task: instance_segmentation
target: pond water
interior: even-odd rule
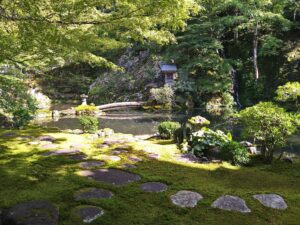
[[[137,135],[152,134],[157,133],[157,127],[160,122],[170,120],[181,122],[185,120],[189,117],[197,115],[201,115],[207,118],[211,121],[211,128],[216,129],[226,130],[231,132],[235,138],[240,137],[241,129],[225,118],[220,116],[215,116],[201,110],[196,110],[190,114],[188,116],[182,113],[154,113],[136,110],[126,110],[122,111],[115,111],[107,112],[105,116],[99,116],[99,128],[109,128],[113,129],[116,133],[123,133]],[[57,127],[61,129],[81,129],[80,125],[77,118],[61,118],[57,120],[45,121],[37,121],[38,124],[48,127]],[[284,148],[287,151],[294,154],[300,155],[300,135],[293,135],[289,140],[288,146]]]

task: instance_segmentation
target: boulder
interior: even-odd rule
[[[10,209],[8,211],[4,216],[4,218],[3,225],[56,225],[58,224],[58,220],[59,214],[58,208],[51,203],[47,201],[33,201],[29,202],[18,204],[14,206]]]
[[[171,196],[170,198],[173,204],[174,204],[181,207],[188,208],[192,208],[194,207],[199,203],[197,202],[203,199],[202,195],[196,192],[190,191],[182,190]]]
[[[267,207],[275,209],[284,210],[288,207],[286,203],[282,197],[276,194],[262,194],[258,195],[253,195],[253,198],[257,199],[260,203]]]
[[[243,213],[250,213],[251,211],[246,204],[244,200],[236,196],[235,196],[226,195],[219,198],[215,201],[213,202],[211,206],[214,208],[216,208],[228,211],[235,211]]]

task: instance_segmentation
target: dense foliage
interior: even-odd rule
[[[260,145],[262,154],[265,159],[270,163],[273,159],[273,154],[276,149],[283,147],[286,143],[288,137],[295,132],[297,128],[295,122],[295,118],[291,114],[287,113],[284,109],[277,106],[272,103],[268,102],[263,102],[254,106],[247,108],[243,110],[239,113],[239,120],[243,126],[243,133],[244,137],[250,138],[254,138],[255,142]]]
[[[29,90],[23,82],[23,81],[18,78],[4,75],[0,75],[0,114],[6,115],[6,117],[10,118],[11,124],[16,127],[21,127],[27,124],[31,120],[37,109],[35,99],[29,94]]]
[[[152,88],[150,91],[150,100],[157,104],[160,104],[169,107],[171,106],[174,100],[174,92],[172,88],[166,85],[167,86],[165,86],[161,88]]]
[[[96,106],[92,105],[81,105],[79,106],[78,106],[74,109],[76,110],[76,114],[81,115],[91,115],[95,114],[98,110]]]
[[[79,121],[81,125],[84,132],[89,133],[96,133],[98,130],[99,123],[98,118],[91,116],[81,116],[80,118],[79,116]]]
[[[229,142],[228,142],[223,145],[220,152],[220,156],[223,160],[230,161],[235,165],[244,165],[248,163],[249,163],[250,160],[248,151],[244,146],[237,142],[233,141]]]
[[[174,136],[175,131],[181,127],[181,126],[178,122],[166,121],[159,124],[158,129],[159,133],[162,138],[169,139],[173,138]]]
[[[275,100],[280,102],[284,104],[286,107],[287,108],[295,111],[300,110],[300,86],[300,82],[289,82],[282,86],[279,86],[276,92],[276,95]]]

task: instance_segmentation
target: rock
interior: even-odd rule
[[[74,194],[74,199],[77,201],[81,200],[96,199],[108,199],[113,197],[113,193],[107,190],[94,188],[86,188],[78,191]]]
[[[243,213],[250,213],[251,211],[246,204],[244,200],[236,196],[235,196],[226,195],[219,198],[215,201],[213,202],[211,206],[214,208],[218,208],[224,210],[231,211],[235,211]]]
[[[33,142],[28,142],[29,145],[39,145],[41,143],[37,141],[31,141]]]
[[[190,153],[186,154],[181,154],[177,157],[177,161],[185,163],[199,163],[200,161],[200,159],[194,155]]]
[[[293,158],[288,156],[286,156],[283,158],[283,162],[284,161],[288,163],[293,163]]]
[[[71,160],[73,160],[80,161],[85,160],[89,157],[88,156],[82,153],[74,155],[70,155],[67,157]]]
[[[79,135],[84,133],[84,131],[80,129],[74,129],[76,130],[72,130],[72,134],[78,134]]]
[[[249,153],[252,154],[257,155],[258,153],[257,147],[255,146],[251,146],[253,147],[249,147],[247,148]]]
[[[120,151],[125,150],[127,151],[131,149],[131,147],[127,145],[121,145],[116,147],[115,146],[114,150],[122,150]]]
[[[286,203],[282,197],[276,194],[262,194],[258,195],[253,195],[253,198],[257,199],[260,203],[267,207],[275,209],[284,210],[288,207]]]
[[[88,144],[75,143],[75,144],[70,145],[70,148],[73,149],[73,148],[78,149],[86,148],[90,148],[90,145]]]
[[[63,116],[69,116],[76,115],[76,110],[73,108],[69,109],[68,109],[60,111],[60,114]]]
[[[152,153],[147,156],[151,159],[159,159],[160,155],[158,154]]]
[[[51,143],[49,144],[45,144],[40,147],[42,149],[53,149],[57,148],[57,145]]]
[[[97,147],[98,148],[102,149],[103,148],[108,148],[110,146],[108,145],[102,144],[98,144]]]
[[[119,185],[117,186],[128,184],[128,183],[140,180],[141,178],[139,175],[128,172],[123,170],[115,169],[99,169],[94,171],[88,170],[83,171],[79,172],[79,175],[83,176],[88,177],[96,181],[99,181],[107,183],[114,185]]]
[[[49,109],[51,106],[51,101],[49,97],[40,92],[34,88],[30,90],[30,95],[35,99],[37,104],[36,105],[38,109]]]
[[[84,223],[90,223],[92,222],[104,214],[104,212],[100,207],[90,206],[78,206],[73,210],[73,214],[75,214],[75,216],[80,218]]]
[[[106,164],[102,161],[86,161],[88,162],[83,162],[79,163],[79,167],[81,167],[83,169],[92,169],[103,166],[104,165]]]
[[[60,117],[60,112],[57,110],[53,110],[52,112],[52,116],[53,118],[57,118]]]
[[[204,198],[199,193],[190,191],[182,190],[171,196],[170,198],[173,204],[174,204],[181,207],[186,207],[191,208],[195,207],[198,203],[198,201],[202,200]]]
[[[109,145],[110,146],[116,144],[121,144],[125,143],[125,141],[112,139],[107,139],[102,143],[105,145]]]
[[[80,150],[76,149],[61,149],[57,150],[53,150],[42,154],[44,156],[51,156],[66,155],[73,155],[81,153]]]
[[[41,136],[36,139],[38,141],[53,142],[56,140],[55,138],[49,135],[43,135],[45,136]]]
[[[136,162],[141,162],[142,160],[142,159],[135,156],[130,156],[127,158],[131,161]]]
[[[149,183],[145,183],[140,186],[140,189],[146,192],[163,192],[167,190],[168,186],[166,184],[158,182],[147,182]]]
[[[12,132],[7,132],[3,134],[0,136],[6,138],[16,137],[18,135],[16,133]]]
[[[246,141],[243,141],[239,143],[245,147],[251,147],[254,145],[250,142]]]
[[[58,224],[58,220],[59,214],[58,208],[49,202],[45,201],[32,201],[30,202],[22,203],[14,206],[10,209],[9,210],[5,216],[4,214],[4,224],[7,225],[12,225],[10,224],[19,225],[56,225]]]
[[[125,154],[129,152],[126,150],[115,150],[111,152],[113,155]]]
[[[123,168],[132,169],[137,168],[135,165],[131,164],[125,164],[122,166]]]
[[[102,158],[107,161],[111,161],[116,162],[120,161],[122,159],[118,156],[103,156]]]

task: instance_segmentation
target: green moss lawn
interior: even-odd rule
[[[72,209],[80,205],[90,205],[99,206],[105,210],[105,214],[90,224],[107,225],[217,225],[300,225],[300,160],[298,159],[292,164],[281,162],[276,162],[272,165],[265,165],[261,164],[242,168],[232,166],[226,163],[218,164],[196,164],[177,162],[175,154],[179,152],[175,144],[168,141],[154,140],[129,143],[130,148],[129,153],[121,155],[122,160],[118,162],[112,162],[106,161],[105,167],[120,167],[125,163],[133,163],[127,160],[128,155],[133,155],[143,158],[142,162],[136,163],[137,168],[127,169],[141,176],[141,181],[131,183],[121,187],[117,187],[87,179],[78,175],[79,170],[78,162],[63,156],[56,156],[46,157],[41,154],[49,150],[42,150],[39,145],[28,145],[29,140],[19,138],[20,135],[37,137],[41,135],[49,134],[57,139],[58,148],[67,148],[75,144],[81,144],[82,150],[91,159],[105,159],[104,155],[108,155],[117,145],[109,148],[99,149],[95,147],[102,140],[93,140],[87,135],[78,135],[62,133],[55,131],[34,128],[21,131],[12,131],[17,133],[17,137],[0,137],[0,209],[7,209],[14,204],[33,200],[48,200],[59,206],[60,216],[59,225],[80,225],[71,215]],[[247,214],[223,211],[211,208],[211,203],[223,194],[236,195],[244,199],[252,212]],[[204,199],[193,209],[180,208],[172,204],[169,197],[180,190],[193,190],[203,195]],[[110,199],[88,201],[84,200],[78,202],[74,200],[73,194],[78,190],[87,187],[96,187],[110,190],[114,193],[114,197]],[[275,193],[283,196],[289,207],[284,212],[264,207],[257,200],[253,199],[252,194]],[[162,193],[144,193],[139,189],[139,185],[148,181],[159,181],[165,183],[169,186],[167,191]],[[143,150],[160,154],[161,158],[157,160],[149,159]],[[1,130],[0,136],[7,131]]]

